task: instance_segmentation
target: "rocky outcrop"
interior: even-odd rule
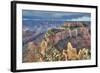
[[[45,36],[44,34],[42,38],[41,36],[41,42],[38,38],[36,39],[40,42],[38,44],[34,41],[28,42],[26,46],[26,50],[23,53],[23,62],[34,62],[49,61],[58,61],[73,60],[83,60],[90,59],[91,57],[91,38],[90,27],[85,26],[82,22],[65,22],[64,25],[58,28],[49,29],[45,34]],[[38,37],[40,38],[39,35]]]
[[[73,48],[72,44],[69,42],[68,41],[67,48],[67,54],[68,58],[67,56],[68,60],[77,60],[78,59],[77,52],[76,48]]]
[[[26,48],[25,51],[23,53],[23,62],[36,62],[40,61],[40,60],[39,47],[35,44],[33,42],[29,42],[27,46],[27,50]]]
[[[90,51],[90,49],[82,48],[84,49],[80,49],[78,53],[78,57],[80,60],[89,59],[91,58]]]
[[[44,38],[49,42],[47,43],[51,43],[56,46],[57,46],[57,48],[61,48],[62,45],[64,46],[62,48],[65,48],[64,45],[65,47],[64,43],[68,42],[66,43],[71,42],[72,44],[72,45],[78,49],[81,48],[91,48],[90,45],[91,47],[90,43],[91,45],[91,36],[90,38],[91,35],[89,31],[89,28],[88,27],[84,27],[81,22],[79,26],[81,26],[79,28],[75,28],[71,29],[69,28],[65,29],[56,29],[56,32],[58,30],[58,32],[54,33],[54,30],[53,32],[51,28],[51,30],[53,34],[54,35],[50,35]],[[75,26],[70,25],[70,27],[72,26],[73,27]],[[69,27],[68,23],[67,26]],[[78,24],[77,25],[78,27]],[[59,46],[60,44],[60,47]]]

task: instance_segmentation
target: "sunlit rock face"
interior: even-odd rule
[[[90,54],[90,50],[85,48],[81,49],[80,50],[78,53],[78,57],[80,60],[89,59],[91,58]]]
[[[78,59],[77,55],[77,51],[75,47],[74,49],[72,45],[69,41],[67,45],[67,50],[68,60],[77,60]]]
[[[48,44],[45,40],[43,40],[40,45],[40,50],[42,55],[45,55],[45,52],[48,47],[47,48]]]

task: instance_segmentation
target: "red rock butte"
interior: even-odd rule
[[[64,26],[72,27],[76,26],[81,27],[83,27],[83,23],[81,22],[76,21],[74,22],[66,22],[65,21]]]

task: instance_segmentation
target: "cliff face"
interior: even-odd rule
[[[24,55],[23,57],[24,61],[22,62],[33,62],[48,61],[60,61],[71,60],[75,60],[90,59],[91,55],[91,51],[90,53],[91,47],[91,32],[90,27],[85,24],[81,22],[65,22],[62,26],[58,28],[54,28],[50,29],[45,33],[41,39],[41,40],[37,45],[35,41],[28,42],[26,49],[27,50],[23,53]],[[38,37],[37,39],[39,39]]]
[[[52,45],[59,49],[63,49],[62,48],[64,49],[65,48],[67,43],[70,42],[72,43],[73,47],[77,48],[77,50],[81,48],[90,48],[91,44],[90,46],[91,42],[90,43],[91,39],[90,35],[91,37],[91,35],[89,31],[89,28],[84,26],[82,23],[76,23],[78,24],[73,23],[75,24],[69,23],[65,24],[63,24],[65,25],[61,27],[63,28],[53,29],[49,30],[46,34],[49,34],[45,36],[46,41],[47,39],[48,44],[51,43],[52,43]]]

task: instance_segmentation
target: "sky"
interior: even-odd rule
[[[63,12],[49,11],[44,11],[30,10],[23,10],[22,13],[22,20],[27,21],[27,20],[30,21],[28,20],[35,21],[51,21],[49,20],[54,21],[91,21],[91,14],[89,13],[85,13],[71,12]]]

